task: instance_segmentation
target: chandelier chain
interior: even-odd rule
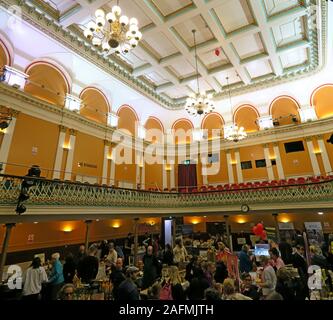
[[[198,64],[197,47],[196,40],[196,30],[192,30],[193,34],[194,41],[195,57],[196,70],[197,86],[197,92],[199,95],[200,91],[199,79]]]

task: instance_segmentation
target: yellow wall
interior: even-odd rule
[[[241,162],[246,161],[251,161],[252,165],[252,169],[248,169],[242,170],[243,177],[244,181],[255,180],[263,180],[268,179],[267,168],[268,167],[256,168],[256,165],[255,160],[258,160],[265,159],[263,146],[261,145],[255,145],[257,146],[243,147],[239,149],[239,150]]]
[[[329,85],[331,86],[326,86],[319,89],[316,93],[313,98],[313,103],[315,107],[316,112],[319,119],[333,116],[333,107],[332,103],[333,99],[333,85]]]
[[[329,138],[330,140],[331,135],[333,132],[332,133],[326,134],[323,136],[323,138],[327,152],[332,168],[333,168],[333,144],[332,144],[326,142]],[[331,174],[333,174],[332,172]]]
[[[284,171],[286,177],[292,176],[303,175],[313,175],[313,171],[307,146],[305,139],[290,140],[282,142],[279,142],[279,148],[282,164]],[[289,142],[298,141],[302,140],[305,150],[301,152],[294,152],[286,154],[285,150],[284,143]]]
[[[9,62],[7,58],[6,52],[5,51],[0,42],[0,68],[4,67],[3,66],[8,64]]]
[[[27,73],[29,76],[29,80],[23,90],[35,96],[48,102],[56,105],[62,107],[64,106],[65,96],[67,92],[67,88],[66,83],[59,71],[49,65],[41,64],[37,64],[32,66]]]
[[[13,228],[9,244],[9,252],[29,250],[39,248],[43,248],[73,244],[79,244],[84,243],[85,237],[85,223],[82,221],[53,221],[51,222],[41,222],[37,224],[29,223],[18,224]],[[90,241],[97,241],[105,239],[121,238],[126,237],[129,232],[133,232],[133,219],[114,219],[110,220],[93,221],[90,230]],[[144,218],[139,221],[140,224],[154,222],[154,231],[159,232],[160,228],[160,218]],[[4,237],[5,227],[0,225],[0,245],[1,247]],[[28,241],[28,235],[34,235],[34,242]],[[62,230],[69,229],[73,231],[67,233]],[[116,224],[120,228],[113,228]]]
[[[21,112],[18,116],[8,158],[8,163],[21,165],[26,167],[18,167],[11,165],[6,166],[6,173],[11,174],[23,175],[27,174],[27,167],[34,165],[38,165],[43,169],[49,169],[47,170],[42,170],[41,176],[51,178],[51,171],[53,170],[59,134],[59,127],[56,125],[30,116],[22,113]],[[37,154],[33,153],[33,148],[37,148]]]
[[[235,118],[234,122],[239,126],[237,127],[244,127],[245,131],[248,132],[254,132],[259,130],[259,128],[256,122],[257,118],[259,117],[257,113],[252,107],[246,105],[241,107],[236,111]]]
[[[107,120],[108,106],[107,102],[104,97],[100,92],[93,88],[88,88],[90,89],[86,89],[80,97],[82,99],[82,103],[80,111],[80,114],[91,120],[101,123],[106,124]]]
[[[224,150],[221,150],[219,155],[220,157],[220,168],[218,174],[214,175],[208,175],[208,183],[212,184],[221,183],[229,183],[228,172],[227,165],[227,161],[226,154]]]
[[[291,117],[287,117],[291,114],[295,115],[300,123],[300,119],[298,111],[298,107],[294,100],[291,99],[287,97],[282,97],[280,98],[279,98],[275,101],[274,102],[271,107],[271,114],[273,118],[274,119],[278,118],[278,122],[279,120],[280,126],[284,125],[293,124]],[[281,120],[280,117],[284,117]]]
[[[221,134],[223,137],[223,122],[221,118],[218,114],[214,113],[210,113],[212,114],[208,114],[204,119],[202,125],[202,129],[206,129],[208,134],[208,139],[211,139],[212,137],[212,130],[215,129],[221,129]]]
[[[75,174],[87,176],[94,176],[101,177],[102,175],[104,155],[104,141],[100,139],[94,137],[77,131],[74,152],[72,172]],[[80,165],[79,167],[79,163],[84,163]],[[97,166],[95,168],[91,166]]]

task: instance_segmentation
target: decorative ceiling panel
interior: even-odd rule
[[[198,56],[199,60],[199,76],[207,90],[213,90],[215,100],[226,96],[226,74],[229,78],[231,94],[235,95],[299,78],[313,73],[321,67],[320,63],[325,61],[326,36],[327,32],[327,1],[320,1],[320,5],[314,6],[311,0],[169,0],[121,0],[120,5],[124,14],[138,18],[143,37],[141,44],[130,54],[120,59],[112,55],[101,59],[102,53],[96,53],[96,49],[84,38],[81,26],[91,20],[96,9],[101,8],[109,10],[117,0],[52,0],[53,6],[41,0],[0,0],[0,4],[8,8],[16,4],[21,8],[23,18],[55,39],[99,66],[103,65],[103,69],[169,109],[179,109],[183,107],[183,101],[178,100],[185,92],[186,85],[191,87],[195,73],[195,64],[192,29],[197,29]],[[217,48],[220,53],[219,57],[214,53]],[[162,79],[156,78],[157,73]]]
[[[265,50],[263,42],[261,37],[259,33],[257,33],[252,35],[245,37],[239,39],[232,44],[235,49],[237,54],[241,59],[245,59],[254,56],[258,55],[265,52]]]
[[[161,14],[165,17],[167,17],[173,14],[175,14],[186,8],[187,8],[193,5],[193,2],[190,0],[171,0],[173,1],[167,0],[150,0]]]
[[[232,1],[228,1],[219,6],[214,9],[215,13],[219,19],[223,28],[226,33],[229,33],[255,23],[255,21],[250,4],[247,0],[234,0]]]

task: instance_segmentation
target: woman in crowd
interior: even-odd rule
[[[175,248],[173,249],[174,261],[175,264],[186,262],[188,254],[187,253],[186,249],[183,244],[181,239],[176,239],[175,244]]]
[[[27,270],[25,274],[23,279],[24,283],[23,292],[23,299],[26,300],[38,300],[40,299],[40,295],[42,288],[42,284],[47,282],[48,280],[47,275],[45,270],[41,265],[41,261],[39,257],[35,257],[33,260],[31,265]]]
[[[228,278],[224,280],[223,285],[223,292],[222,299],[225,300],[252,300],[251,298],[246,296],[242,294],[237,292],[235,286],[234,280],[230,278]]]
[[[271,259],[270,263],[271,263],[272,266],[276,271],[285,266],[284,262],[280,256],[280,254],[277,248],[273,247],[269,252]]]
[[[73,284],[65,284],[61,289],[58,294],[58,299],[61,300],[66,300],[68,301],[73,300],[74,296],[74,291],[75,289]]]
[[[261,282],[258,283],[258,285],[262,290],[262,294],[265,299],[270,293],[271,293],[275,291],[276,284],[277,280],[276,276],[275,271],[269,262],[269,258],[266,256],[260,256],[260,263],[263,269],[261,276]]]
[[[109,251],[107,256],[106,257],[105,262],[107,267],[110,268],[115,265],[117,260],[118,256],[117,252],[114,247],[114,243],[110,243],[109,246]]]
[[[253,300],[259,300],[260,298],[259,288],[255,285],[254,286],[253,281],[251,275],[248,273],[243,273],[241,276],[241,290],[240,290],[242,294],[252,299]]]
[[[219,242],[218,244],[218,248],[216,254],[216,260],[217,262],[221,262],[222,261],[226,266],[227,262],[227,257],[230,253],[229,249],[227,248],[223,242]]]
[[[175,266],[171,266],[169,270],[169,274],[170,278],[169,277],[169,282],[171,286],[172,299],[178,301],[182,301],[186,300],[186,295],[183,289],[182,282],[179,272],[178,267]]]

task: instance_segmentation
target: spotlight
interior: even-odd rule
[[[0,124],[0,129],[3,130],[7,128],[8,128],[9,125],[8,122],[4,121],[1,121]]]
[[[298,121],[297,117],[293,115],[292,117],[292,121],[295,123],[299,122]]]
[[[275,126],[279,126],[279,121],[277,120],[273,120],[273,125]]]
[[[327,141],[327,143],[333,144],[333,133]]]
[[[19,203],[16,208],[16,210],[15,210],[18,215],[19,215],[25,212],[26,211],[26,207],[23,205],[25,204]]]

